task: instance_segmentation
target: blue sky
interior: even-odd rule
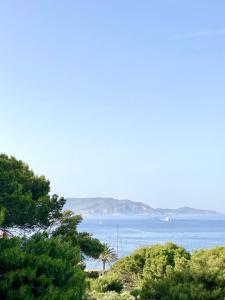
[[[52,191],[65,196],[109,196],[146,202],[155,207],[176,207],[185,205],[210,208],[225,212],[225,5],[225,1],[194,0],[116,1],[52,1],[35,1],[9,0],[0,2],[0,152],[8,153],[26,161],[39,174],[44,174],[52,181]]]

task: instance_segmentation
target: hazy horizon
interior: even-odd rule
[[[36,173],[43,174],[50,179],[53,192],[66,197],[87,197],[104,196],[143,202],[153,207],[172,208],[187,206],[225,212],[225,81],[225,23],[224,16],[225,2],[220,0],[215,3],[209,0],[189,1],[170,0],[166,1],[97,1],[8,1],[0,3],[0,151],[26,161]]]

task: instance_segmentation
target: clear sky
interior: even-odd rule
[[[0,2],[0,151],[24,160],[39,174],[44,174],[52,181],[52,191],[65,196],[108,196],[145,202],[155,207],[176,207],[186,205],[195,207],[216,209],[225,213],[225,0],[148,0],[144,1],[122,0],[91,0],[87,1],[61,0],[8,0]]]

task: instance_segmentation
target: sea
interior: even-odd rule
[[[83,221],[79,226],[79,231],[85,231],[91,233],[93,237],[98,239],[102,242],[107,243],[117,252],[119,258],[129,255],[134,250],[144,246],[150,246],[156,244],[163,244],[167,242],[172,242],[182,246],[190,252],[204,248],[210,248],[218,246],[225,246],[225,216],[221,216],[215,217],[197,217],[193,216],[169,219],[165,218],[135,217],[130,218],[128,217],[85,217]],[[86,263],[88,269],[100,269],[101,265],[99,261],[93,260],[87,260]]]

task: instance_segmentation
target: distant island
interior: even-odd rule
[[[170,216],[193,215],[208,215],[212,216],[214,215],[218,215],[218,213],[212,210],[197,209],[189,207],[184,206],[177,209],[171,209],[153,208],[145,203],[128,200],[120,200],[112,198],[97,197],[95,198],[68,198],[65,206],[67,210],[68,209],[72,210],[76,213],[84,215],[88,215],[93,216],[97,215],[108,216],[133,216],[137,215],[156,216]]]

